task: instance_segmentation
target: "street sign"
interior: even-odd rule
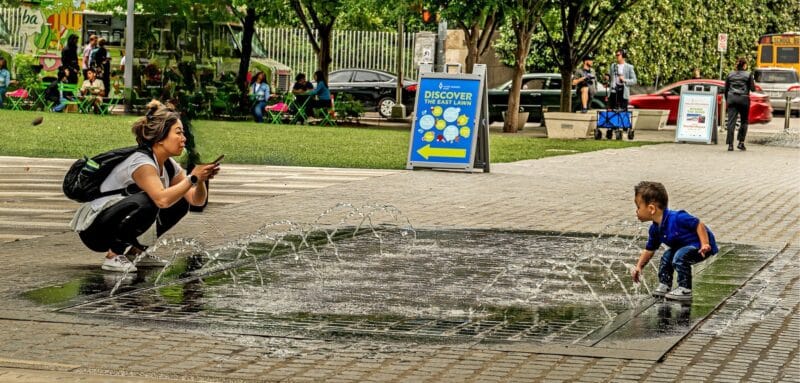
[[[727,51],[728,39],[728,34],[726,33],[719,33],[718,36],[718,46],[717,48],[719,52],[725,52]]]
[[[475,74],[420,73],[407,164],[408,169],[423,167],[432,168],[448,168],[470,170],[479,167],[488,172],[488,145],[478,145],[488,139],[488,126],[486,126],[485,95],[485,70]]]

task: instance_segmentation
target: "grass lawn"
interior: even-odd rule
[[[259,124],[252,122],[239,122],[196,120],[193,124],[198,149],[204,161],[210,161],[224,152],[226,163],[330,167],[404,169],[407,160],[409,141],[408,129],[380,127],[331,127]],[[90,156],[113,148],[134,145],[135,140],[131,132],[131,126],[138,116],[104,116],[0,110],[0,155],[11,156],[78,158],[84,155]],[[490,162],[498,163],[614,148],[623,148],[651,144],[647,142],[630,141],[560,140],[492,133],[490,139]],[[41,125],[31,126],[31,120],[41,115],[45,118]]]

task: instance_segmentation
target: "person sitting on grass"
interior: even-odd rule
[[[100,114],[100,106],[102,103],[105,92],[105,88],[103,82],[96,78],[96,74],[93,68],[86,69],[87,79],[82,84],[80,90],[81,94],[86,100],[87,104],[91,105],[96,113]]]
[[[207,193],[205,181],[214,177],[220,170],[219,163],[196,165],[188,176],[173,158],[182,154],[186,143],[183,127],[178,113],[154,100],[147,105],[147,113],[133,124],[132,130],[140,149],[115,166],[99,188],[101,192],[124,190],[124,193],[101,197],[81,205],[70,223],[72,230],[77,231],[82,242],[92,251],[107,252],[101,268],[109,271],[132,272],[137,270],[131,259],[140,258],[136,263],[140,266],[164,266],[165,262],[151,254],[138,255],[155,243],[156,239],[172,228],[188,213],[189,205],[199,206],[205,203]]]
[[[634,187],[637,218],[642,222],[652,221],[649,231],[649,237],[636,265],[631,271],[633,281],[638,284],[643,269],[663,242],[668,248],[662,256],[658,275],[660,283],[652,293],[653,296],[676,300],[692,300],[692,272],[691,265],[700,262],[717,253],[718,249],[714,235],[699,219],[682,210],[668,210],[668,195],[664,186],[657,182],[642,181]],[[668,293],[672,285],[673,271],[677,271],[678,287]]]

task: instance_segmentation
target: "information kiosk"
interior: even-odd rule
[[[696,142],[710,144],[717,144],[717,110],[716,112],[718,87],[707,85],[683,85],[681,89],[675,139],[676,142]]]
[[[476,64],[472,74],[430,72],[430,66],[421,66],[407,162],[407,169],[430,168],[457,169],[467,171],[479,169],[489,173],[488,116],[488,95],[486,89],[486,65]]]

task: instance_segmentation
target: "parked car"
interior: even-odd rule
[[[783,111],[786,109],[786,97],[795,98],[800,96],[800,91],[796,90],[800,88],[800,80],[795,69],[791,68],[758,68],[754,70],[754,77],[756,84],[762,88],[764,93],[768,95],[773,109]],[[792,112],[797,111],[800,115],[800,104],[794,103],[791,107]],[[791,91],[788,89],[796,89]]]
[[[669,110],[668,120],[667,124],[676,124],[680,100],[681,85],[702,86],[707,89],[711,86],[717,86],[718,100],[717,110],[720,111],[724,81],[711,79],[689,79],[670,84],[650,94],[631,95],[629,102],[630,107],[641,109],[656,109]],[[772,117],[772,108],[767,95],[758,91],[760,88],[757,87],[757,92],[750,92],[750,104],[749,123],[766,123],[771,121]]]
[[[350,94],[356,100],[361,102],[367,111],[376,111],[384,118],[391,117],[392,108],[396,102],[396,91],[397,77],[393,74],[381,71],[365,69],[341,69],[329,73],[328,78],[329,87],[334,97],[334,102],[338,94]],[[413,111],[417,87],[417,83],[413,81],[403,80],[402,102],[406,107],[407,116]]]
[[[525,112],[529,112],[528,122],[542,122],[543,111],[560,111],[560,104],[562,77],[557,73],[534,73],[532,74],[524,74],[522,78],[522,85],[520,93],[520,105]],[[507,82],[488,91],[490,122],[503,120],[502,113],[508,110],[508,98],[512,83],[511,79]],[[605,109],[606,105],[607,92],[605,87],[598,83],[596,93],[590,104],[591,109]],[[572,104],[573,111],[577,111],[580,107],[579,99],[573,87],[572,93],[573,97]]]

